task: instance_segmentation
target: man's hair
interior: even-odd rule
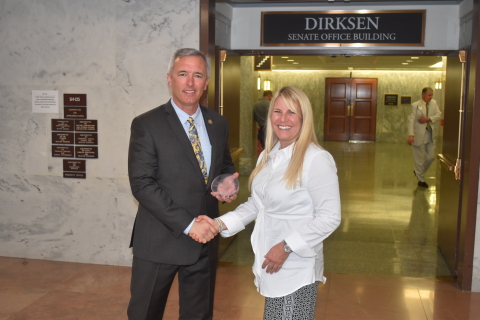
[[[204,61],[206,66],[207,78],[208,80],[210,77],[210,59],[202,52],[196,49],[190,48],[181,48],[176,51],[172,56],[169,63],[167,74],[171,74],[173,67],[175,63],[176,59],[185,57],[190,56],[197,56],[201,57]]]
[[[265,97],[269,95],[273,95],[273,92],[269,90],[265,90],[263,94],[263,97]]]
[[[424,94],[428,92],[434,92],[432,88],[430,87],[426,87],[422,89],[422,94]]]

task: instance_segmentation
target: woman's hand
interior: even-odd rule
[[[285,252],[283,242],[280,242],[271,248],[267,254],[265,255],[265,259],[262,265],[262,269],[266,268],[266,272],[272,274],[278,272],[281,268],[288,257],[289,253]]]

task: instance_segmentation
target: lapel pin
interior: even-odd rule
[[[211,124],[213,124],[213,121],[210,119],[208,119],[208,123]]]

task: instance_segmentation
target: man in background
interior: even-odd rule
[[[418,180],[418,187],[428,188],[428,185],[425,180],[425,174],[435,158],[436,128],[435,123],[441,119],[442,114],[436,101],[432,99],[433,95],[433,89],[429,87],[422,88],[422,98],[412,104],[410,114],[408,117],[408,144],[412,145],[414,160],[414,173]]]
[[[263,150],[265,147],[266,122],[268,115],[268,111],[269,107],[273,94],[271,90],[266,90],[263,94],[263,98],[258,101],[254,104],[254,118],[257,123],[259,127],[258,136],[258,140],[260,140]]]

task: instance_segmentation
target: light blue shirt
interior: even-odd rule
[[[200,142],[204,158],[207,168],[207,174],[210,170],[211,160],[211,151],[212,149],[207,130],[206,129],[205,124],[201,110],[199,106],[194,114],[190,116],[185,112],[178,107],[171,98],[171,103],[188,137],[189,133],[190,124],[187,119],[191,117],[194,119],[194,124],[197,130],[198,135]],[[195,220],[195,218],[190,224],[183,232],[188,235],[188,231],[189,232]],[[208,178],[211,179],[211,177]]]

